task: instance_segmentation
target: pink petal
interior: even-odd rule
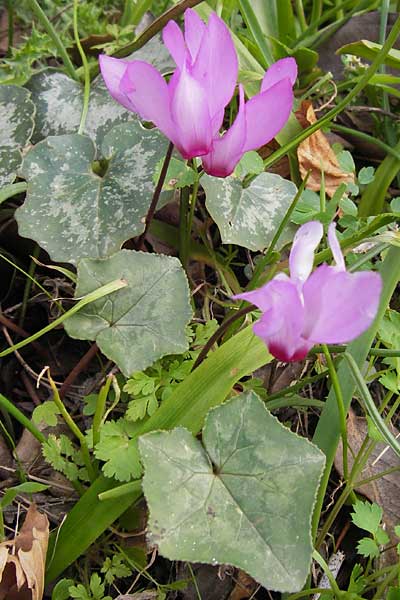
[[[274,279],[268,285],[268,293],[271,308],[263,314],[262,318],[253,327],[255,334],[262,338],[271,353],[278,359],[286,362],[299,359],[304,357],[312,345],[303,339],[302,334],[304,319],[302,303],[297,289],[295,285],[289,281],[284,281]]]
[[[209,18],[207,29],[203,35],[193,68],[193,76],[200,84],[206,92],[211,118],[228,104],[234,93],[238,72],[238,62],[235,47],[229,30],[225,24],[216,14],[212,13]]]
[[[263,314],[260,320],[255,323],[253,327],[254,331],[266,344],[270,352],[278,359],[286,362],[303,359],[313,344],[302,337],[304,318],[302,302],[296,286],[287,278],[277,277],[257,291],[240,294],[235,298],[241,298],[262,306]]]
[[[329,226],[328,233],[328,242],[333,255],[333,257],[336,263],[337,269],[344,271],[346,270],[344,258],[341,249],[340,245],[337,238],[336,231],[336,223],[332,222]]]
[[[244,292],[240,294],[232,296],[233,299],[240,299],[245,300],[253,304],[263,311],[268,311],[271,307],[271,301],[269,291],[271,282],[267,282],[264,286],[248,292]],[[280,273],[271,281],[282,281],[292,285],[288,276],[284,273]]]
[[[243,154],[242,150],[246,136],[246,123],[244,105],[244,93],[243,88],[241,85],[239,90],[240,98],[239,110],[233,124],[227,132],[221,137],[214,139],[212,151],[201,159],[205,172],[216,177],[226,177],[232,173]]]
[[[176,137],[176,144],[184,159],[186,159],[207,154],[212,147],[212,126],[208,106],[206,93],[197,80],[193,78],[186,65],[184,65],[177,78],[171,104],[171,111],[175,129],[174,133]]]
[[[273,139],[286,123],[289,117],[292,107],[294,98],[292,88],[289,79],[286,78],[272,86],[272,87],[250,99],[246,104],[247,137],[244,149],[244,152],[257,149]]]
[[[290,273],[291,279],[297,280],[304,282],[309,276],[313,268],[314,256],[314,252],[318,246],[323,235],[323,227],[321,223],[317,221],[310,221],[299,228],[295,236],[290,254],[289,261]]]
[[[132,107],[131,103],[124,93],[121,92],[120,87],[121,80],[124,75],[128,65],[129,65],[129,61],[115,58],[105,55],[99,55],[99,62],[101,73],[108,90],[113,98],[129,110],[136,112]]]
[[[289,57],[279,60],[270,66],[266,72],[261,85],[261,92],[265,91],[283,79],[288,78],[292,86],[295,84],[297,77],[297,64],[294,58]]]
[[[165,45],[168,49],[178,68],[181,69],[185,60],[186,54],[187,53],[185,41],[181,30],[175,21],[170,20],[164,28],[162,33],[163,41]]]
[[[188,8],[184,13],[185,31],[185,38],[187,46],[191,55],[192,61],[193,63],[195,61],[201,44],[202,38],[206,30],[206,26],[204,23],[193,9]]]
[[[128,63],[125,73],[121,80],[120,87],[120,91],[125,95],[126,101],[130,103],[131,110],[138,113],[142,119],[153,122],[163,133],[173,141],[175,137],[173,124],[171,119],[170,104],[170,99],[168,87],[161,74],[151,65],[142,61],[133,61]]]
[[[212,127],[213,137],[218,137],[219,131],[223,123],[225,112],[223,108],[222,110],[216,113],[212,118]]]
[[[306,321],[304,331],[304,336],[314,343],[346,343],[356,338],[371,325],[377,313],[382,285],[380,274],[370,271],[363,271],[355,273],[348,273],[326,265],[322,265],[316,269],[303,286],[305,313]]]

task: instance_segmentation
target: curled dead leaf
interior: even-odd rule
[[[41,600],[44,592],[44,573],[49,534],[49,523],[46,515],[40,513],[33,503],[28,510],[23,526],[15,539],[0,543],[0,600]]]
[[[326,136],[320,129],[298,145],[297,151],[300,173],[303,179],[309,170],[311,171],[307,184],[307,188],[313,191],[319,191],[321,187],[322,170],[324,174],[326,194],[331,197],[342,183],[347,183],[354,182],[354,174],[343,172]],[[311,102],[307,101],[303,101],[300,108],[296,113],[296,117],[304,129],[318,120],[317,119]]]

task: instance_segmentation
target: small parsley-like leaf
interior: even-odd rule
[[[78,478],[78,466],[69,459],[74,455],[75,450],[70,440],[63,434],[58,438],[51,434],[47,439],[46,443],[43,444],[42,449],[43,456],[49,464],[51,464],[54,469],[62,473],[71,481],[76,481]]]
[[[373,181],[375,176],[375,171],[374,167],[370,166],[368,167],[362,167],[359,172],[358,175],[358,179],[359,183],[363,185],[367,185]]]
[[[32,414],[32,419],[35,424],[45,423],[47,425],[53,427],[57,425],[58,420],[57,415],[61,413],[54,401],[46,401],[39,405],[36,406]]]
[[[132,573],[131,569],[127,565],[125,561],[124,556],[120,554],[116,554],[111,557],[113,558],[107,557],[104,562],[100,573],[104,573],[104,578],[107,583],[112,584],[116,578],[117,579],[127,577]]]
[[[375,558],[379,556],[379,548],[375,540],[371,538],[365,537],[360,540],[357,546],[357,553],[365,557]]]
[[[73,586],[69,587],[69,593],[71,597],[77,600],[91,600],[91,596],[89,596],[87,591],[85,587],[81,584],[76,585],[78,586]]]
[[[376,540],[379,545],[384,545],[388,543],[390,539],[387,533],[383,529],[379,527],[375,535]]]
[[[358,527],[367,531],[375,535],[377,531],[381,521],[383,513],[382,508],[375,503],[364,502],[357,500],[355,504],[353,505],[354,511],[351,515],[353,523]]]
[[[146,414],[148,402],[148,396],[142,396],[128,403],[127,410],[125,414],[126,418],[131,421],[136,421],[140,420],[144,418]]]
[[[348,587],[348,592],[351,592],[355,594],[361,594],[363,591],[366,584],[366,580],[363,574],[363,569],[359,563],[356,563],[353,568],[352,572],[350,576],[350,579]]]
[[[106,422],[101,429],[101,435],[100,440],[95,449],[95,456],[100,460],[105,461],[103,468],[103,472],[106,477],[115,478],[120,481],[128,481],[133,478],[139,478],[141,473],[141,468],[136,439],[131,439],[132,431],[131,423],[122,418],[117,421]]]
[[[105,585],[102,582],[100,577],[97,573],[93,573],[90,580],[90,590],[93,596],[96,600],[103,600],[104,593],[105,589]]]

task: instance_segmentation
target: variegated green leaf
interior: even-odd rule
[[[202,443],[187,430],[180,427],[169,432],[156,431],[139,437],[139,447],[145,471],[143,488],[150,511],[148,526],[150,543],[158,546],[160,553],[171,560],[176,560],[233,565],[246,571],[266,588],[283,592],[293,592],[301,589],[309,571],[312,549],[310,528],[313,506],[324,463],[324,456],[314,445],[284,427],[268,411],[255,392],[247,392],[210,411],[203,428]]]
[[[134,372],[143,370],[164,355],[184,352],[188,345],[185,329],[192,315],[189,297],[189,289],[185,273],[178,259],[171,257],[127,250],[122,250],[109,258],[101,260],[85,259],[78,264],[78,277],[76,296],[80,297],[108,282],[120,277],[128,282],[127,287],[89,305],[64,322],[66,331],[72,338],[95,340],[103,353],[117,364],[123,373],[128,376]]]
[[[254,251],[265,249],[270,243],[297,191],[295,184],[275,174],[267,173],[261,173],[252,181],[248,187],[244,188],[241,181],[235,177],[228,177],[223,179],[207,176],[201,177],[201,183],[206,193],[206,207],[219,228],[223,243],[233,243],[247,248]]]
[[[13,182],[21,162],[21,151],[26,145],[30,139],[34,125],[34,121],[35,107],[30,98],[30,93],[26,90],[17,86],[11,85],[2,85],[0,91],[0,186]]]
[[[21,173],[28,183],[27,197],[24,205],[15,212],[21,236],[33,239],[48,252],[53,260],[64,262],[75,262],[84,257],[106,257],[120,249],[124,241],[140,234],[144,229],[144,222],[153,194],[153,174],[158,162],[165,154],[168,142],[157,129],[145,130],[137,120],[114,127],[105,137],[101,146],[103,156],[107,157],[108,164],[101,167],[106,171],[102,177],[93,172],[95,149],[91,138],[79,134],[50,137],[36,145],[26,156],[23,162]]]

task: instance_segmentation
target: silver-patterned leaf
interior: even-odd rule
[[[81,83],[73,80],[63,73],[55,69],[50,68],[34,75],[25,86],[31,91],[33,101],[37,107],[36,125],[32,141],[36,143],[49,136],[76,133],[79,127],[83,103],[83,87]],[[86,120],[84,132],[96,142],[98,148],[107,132],[115,125],[136,119],[136,116],[114,100],[108,91],[100,74],[91,84],[88,115]],[[142,48],[125,59],[128,60],[135,59],[149,62],[164,73],[171,70],[173,64],[168,52],[159,37],[155,37]]]
[[[165,155],[168,143],[167,139],[155,129],[145,130],[137,120],[113,128],[105,137],[102,144],[102,154],[109,159],[105,174],[101,177],[93,172],[92,167],[95,156],[94,144],[89,137],[76,134],[50,137],[36,145],[25,157],[20,173],[29,182],[25,204],[16,211],[16,217],[21,235],[35,240],[43,248],[47,250],[53,260],[74,263],[83,257],[103,258],[117,251],[126,240],[140,234],[144,229],[144,222],[153,194],[153,174],[159,160]]]
[[[244,188],[240,180],[232,176],[224,179],[217,178],[206,175],[201,178],[201,182],[206,194],[206,205],[210,214],[218,226],[223,243],[233,243],[247,248],[254,251],[262,250],[268,246],[295,196],[297,191],[295,184],[275,174],[267,173],[261,173],[252,181],[248,187]]]
[[[16,176],[17,171],[21,162],[21,150],[27,145],[33,132],[34,122],[35,107],[30,98],[30,93],[23,88],[13,85],[2,85],[0,91],[0,186],[13,182]]]
[[[185,329],[192,315],[189,296],[189,289],[185,273],[178,259],[171,257],[127,250],[123,250],[104,260],[84,259],[78,263],[78,280],[76,290],[76,297],[80,297],[115,279],[122,278],[128,282],[127,287],[87,306],[65,322],[65,330],[72,338],[95,340],[102,352],[117,364],[123,373],[128,376],[149,366],[156,360],[167,354],[183,353],[188,347]]]
[[[144,467],[143,489],[150,511],[148,526],[150,543],[158,546],[160,553],[169,559],[217,564],[231,564],[246,571],[266,588],[283,592],[294,592],[302,588],[310,568],[312,548],[311,533],[311,517],[319,482],[324,464],[324,456],[318,448],[281,425],[278,420],[269,413],[264,404],[254,392],[247,392],[209,412],[203,429],[202,444],[187,429],[177,428],[170,432],[155,431],[139,437],[139,447]]]

